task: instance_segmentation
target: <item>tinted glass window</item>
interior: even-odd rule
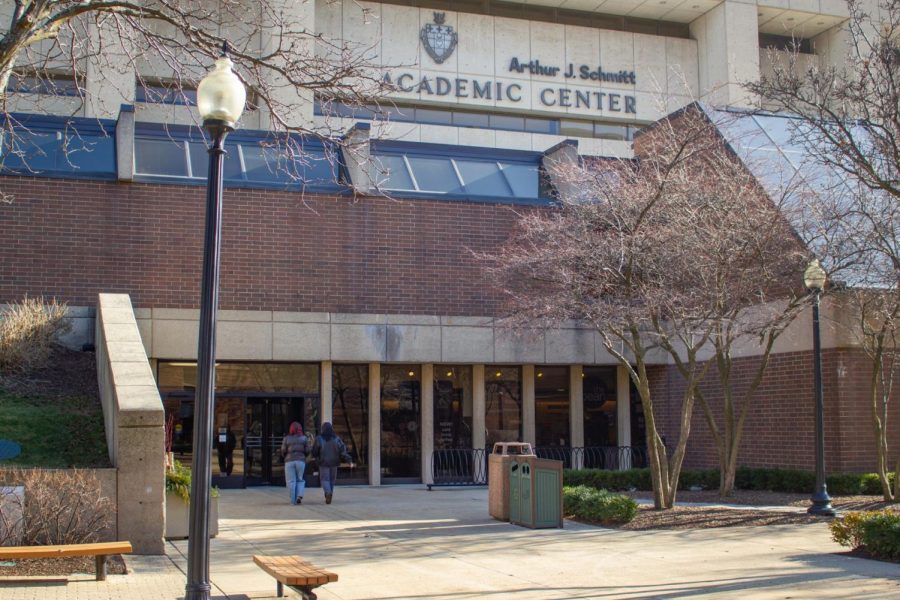
[[[409,163],[421,191],[448,193],[462,193],[460,183],[450,160],[442,158],[408,157]]]
[[[277,154],[260,146],[247,144],[242,146],[243,157],[247,180],[251,181],[270,182],[277,182],[283,180],[282,175],[279,171],[279,167],[283,167],[283,165],[279,165]],[[193,174],[197,175],[196,167]]]
[[[512,191],[496,162],[456,160],[457,167],[463,179],[466,191],[470,194],[492,196],[510,196]]]
[[[583,372],[584,422],[584,442],[586,447],[609,446],[617,446],[617,372],[616,367],[585,367]]]
[[[624,140],[628,139],[627,132],[627,127],[624,125],[618,125],[599,123],[594,123],[594,134],[596,138],[614,140]]]
[[[525,122],[524,117],[518,117],[503,115],[490,115],[490,127],[496,129],[516,131],[523,131],[525,128]]]
[[[591,122],[581,121],[572,121],[564,120],[560,122],[560,134],[575,137],[593,137],[593,125]]]
[[[9,169],[20,169],[37,172],[55,170],[57,165],[57,156],[61,150],[61,133],[31,133],[24,132],[16,134],[15,144],[10,144],[7,140],[8,133],[4,133],[3,156],[3,167]]]
[[[333,366],[332,413],[334,430],[344,442],[356,466],[352,472],[346,464],[339,467],[339,478],[357,478],[367,481],[368,447],[368,365],[358,365],[338,364]]]
[[[558,133],[559,127],[558,121],[549,119],[525,118],[525,130],[530,132],[537,133],[553,134]]]
[[[499,442],[522,441],[522,407],[520,369],[516,367],[485,367],[485,426],[487,430],[486,442],[488,448],[492,448],[494,443]]]
[[[514,196],[526,198],[536,198],[540,197],[539,188],[539,178],[538,167],[535,165],[527,165],[506,163],[501,165],[503,173],[512,190]]]
[[[417,108],[415,111],[415,118],[417,122],[428,124],[443,124],[450,125],[452,122],[452,113],[448,111],[440,110]]]
[[[538,367],[535,371],[535,405],[536,445],[540,447],[557,446],[570,446],[569,427],[569,367]]]
[[[137,138],[135,142],[135,169],[137,173],[156,175],[162,175],[184,177],[188,177],[187,163],[184,148],[184,142],[161,139],[143,139]]]
[[[383,477],[416,478],[421,475],[421,441],[420,434],[421,412],[421,393],[420,370],[418,365],[382,365],[381,370],[381,467]]]
[[[471,365],[434,365],[434,444],[436,449],[472,448],[472,426],[473,404],[472,371]]]
[[[386,189],[399,190],[416,190],[404,160],[402,156],[381,155],[376,157],[376,164],[378,171],[376,177],[380,186]]]
[[[205,144],[201,142],[190,142],[189,145],[192,167],[192,177],[197,178],[206,178],[208,175],[209,163],[209,157],[208,150]],[[226,147],[226,152],[224,163],[223,177],[227,180],[244,180],[241,166],[238,146],[229,144]]]
[[[453,114],[453,124],[457,126],[488,128],[490,125],[489,116],[486,114],[459,112]]]

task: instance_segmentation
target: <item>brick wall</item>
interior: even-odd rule
[[[773,355],[746,420],[739,464],[747,466],[813,469],[815,465],[814,448],[815,425],[812,352],[795,352]],[[871,423],[871,405],[868,393],[871,364],[862,350],[855,349],[832,349],[823,351],[823,377],[825,396],[826,469],[830,472],[844,471],[851,472],[872,471],[875,464],[874,436]],[[671,447],[677,441],[680,405],[684,386],[674,367],[652,367],[655,400],[662,403],[660,413],[661,429]],[[717,467],[718,461],[714,443],[701,407],[696,403],[685,463],[686,468]],[[900,448],[900,394],[895,387],[889,415],[890,439],[895,441],[889,465],[893,466]],[[745,358],[735,360],[734,380],[735,390],[745,389],[755,372],[759,359]],[[722,392],[711,372],[701,386],[716,415],[718,426],[722,427]]]
[[[381,198],[347,199],[271,191],[225,189],[220,304],[223,309],[472,315],[494,314],[500,298],[484,284],[473,252],[495,249],[508,235],[516,214],[506,205],[446,201],[399,201]],[[21,298],[24,294],[54,296],[76,305],[94,305],[99,291],[129,293],[136,307],[197,308],[205,195],[205,187],[6,177],[2,179],[3,190],[16,196],[13,204],[0,206],[0,227],[4,233],[0,282],[0,302]]]

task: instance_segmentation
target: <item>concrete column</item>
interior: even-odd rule
[[[721,3],[690,24],[690,36],[697,41],[698,50],[700,98],[716,105],[753,106],[753,97],[742,86],[745,82],[758,79],[760,73],[757,5],[753,3],[727,1]]]
[[[536,445],[535,384],[535,369],[534,365],[523,365],[522,370],[522,398],[523,412],[522,417],[523,441]]]
[[[320,407],[319,411],[320,415],[320,422],[333,422],[333,365],[332,361],[322,361],[320,365]]]
[[[569,410],[570,422],[570,447],[575,448],[583,448],[585,444],[584,431],[584,420],[583,369],[582,365],[570,365],[570,374],[569,396],[570,404]],[[572,452],[572,467],[577,470],[583,467],[583,452]]]
[[[380,437],[381,423],[380,401],[381,397],[381,378],[380,363],[369,363],[369,382],[368,386],[369,404],[369,484],[375,486],[381,485],[381,468],[380,461],[381,441]]]
[[[423,364],[421,368],[421,422],[420,426],[421,436],[421,469],[423,484],[433,484],[432,465],[431,456],[434,448],[434,364]]]
[[[631,436],[630,386],[630,378],[627,369],[620,364],[617,368],[617,445],[620,447],[631,447]],[[630,454],[626,453],[622,462],[620,462],[620,469],[627,469],[631,468]]]
[[[486,430],[485,413],[486,409],[485,386],[485,365],[481,364],[472,365],[473,405],[473,448],[478,449],[484,449],[486,444]]]

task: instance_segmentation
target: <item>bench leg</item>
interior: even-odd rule
[[[283,584],[279,581],[276,582],[277,586],[277,597],[282,598],[280,597],[284,597],[284,591]]]
[[[317,595],[313,591],[316,586],[291,586],[292,589],[296,591],[306,600],[317,600]]]
[[[96,573],[96,581],[105,581],[107,574],[107,564],[106,566],[107,556],[105,555],[99,555],[95,557]]]

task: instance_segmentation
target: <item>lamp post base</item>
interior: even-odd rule
[[[816,493],[811,497],[812,505],[808,508],[807,513],[811,515],[818,516],[833,517],[836,515],[836,511],[831,504],[831,499],[827,492],[820,493]]]

